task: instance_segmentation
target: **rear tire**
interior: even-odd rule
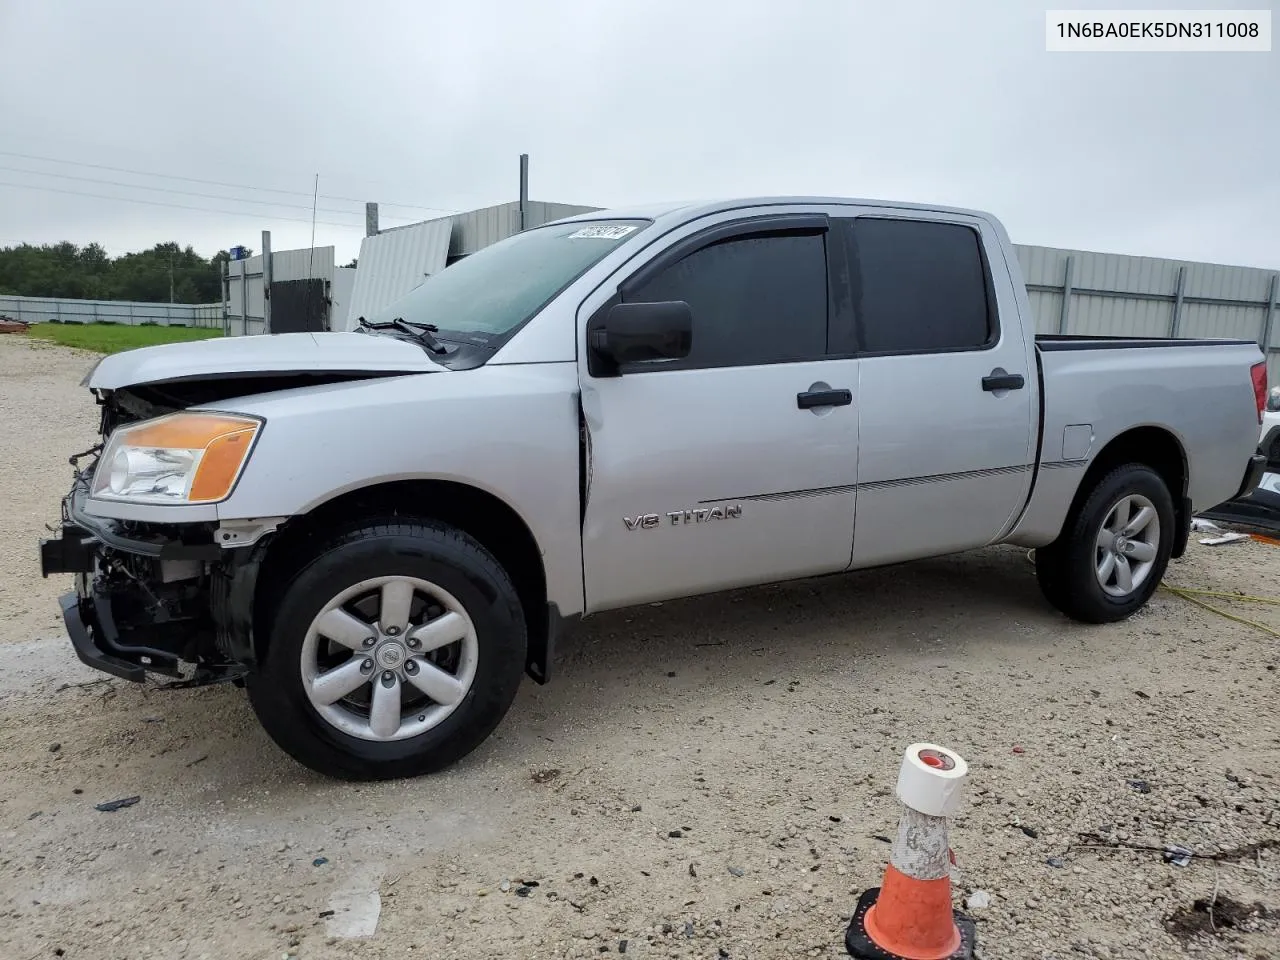
[[[365,781],[417,776],[439,770],[462,758],[484,741],[503,718],[517,691],[525,665],[526,629],[520,601],[510,577],[482,545],[459,530],[435,521],[370,523],[329,539],[290,579],[268,620],[265,654],[246,684],[252,707],[269,736],[289,755],[312,770],[339,779]]]
[[[1159,585],[1167,567],[1175,538],[1175,513],[1173,499],[1163,478],[1148,466],[1132,463],[1120,466],[1103,476],[1077,508],[1070,514],[1057,541],[1036,551],[1036,575],[1043,594],[1053,606],[1077,621],[1096,624],[1122,621],[1145,605]]]

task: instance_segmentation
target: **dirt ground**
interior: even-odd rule
[[[321,780],[290,761],[259,730],[242,692],[231,687],[164,693],[99,678],[75,662],[54,606],[68,579],[40,580],[35,545],[71,478],[65,457],[93,443],[94,407],[79,381],[94,357],[0,336],[0,560],[0,958],[154,958],[627,957],[751,958],[844,956],[842,933],[860,892],[879,883],[900,809],[892,793],[903,748],[917,739],[946,743],[971,761],[967,810],[952,823],[956,905],[980,890],[991,903],[975,910],[981,958],[1272,958],[1280,956],[1280,748],[1276,638],[1163,593],[1127,624],[1090,628],[1066,621],[1042,602],[1024,551],[1003,548],[872,572],[658,605],[590,619],[562,645],[551,686],[526,685],[494,738],[450,772],[413,781],[358,786]],[[1257,542],[1208,548],[1196,544],[1165,578],[1175,585],[1280,598],[1280,550]],[[1230,611],[1280,628],[1280,608],[1227,601]],[[1201,855],[1184,867],[1163,861],[1163,846],[1178,843]],[[108,814],[94,804],[137,796],[137,803]]]

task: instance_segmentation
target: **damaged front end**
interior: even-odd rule
[[[105,356],[82,379],[101,408],[100,444],[72,459],[73,487],[63,501],[59,535],[40,544],[42,574],[74,574],[76,589],[60,600],[69,635],[81,661],[113,675],[138,683],[153,673],[184,687],[239,680],[254,667],[253,614],[258,571],[273,533],[285,518],[219,520],[215,505],[229,496],[257,438],[261,420],[224,411],[236,399],[293,390],[440,371],[444,368],[417,344],[382,336],[302,333],[220,339],[144,348]],[[186,490],[161,489],[179,474],[171,470],[149,491],[145,463],[134,492],[96,488],[98,470],[115,471],[112,443],[124,450],[134,430],[151,438],[129,447],[150,453],[124,457],[126,475],[143,461],[167,465],[178,461],[154,459],[157,448],[167,457],[200,451],[199,459],[187,458]],[[197,498],[195,476],[206,462],[221,476],[216,489],[202,488]],[[205,426],[171,430],[173,420],[187,414]],[[218,457],[203,454],[236,433],[244,443],[223,446]],[[227,427],[193,439],[214,420]],[[180,523],[173,507],[184,507]]]
[[[228,536],[214,523],[158,524],[90,516],[84,508],[97,462],[98,448],[85,455],[94,459],[85,468],[77,468],[71,492],[63,499],[60,536],[40,542],[41,575],[73,574],[77,588],[59,599],[66,628],[78,658],[91,667],[132,682],[144,682],[148,673],[170,678],[167,686],[191,687],[229,681],[238,683],[253,663],[252,601],[264,540],[228,549],[218,542]]]

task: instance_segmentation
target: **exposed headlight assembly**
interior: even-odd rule
[[[247,416],[197,412],[181,412],[117,429],[113,433],[99,461],[92,486],[92,497],[148,504],[179,504],[214,503],[229,496],[248,458],[263,422]]]

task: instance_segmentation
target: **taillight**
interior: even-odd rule
[[[1268,380],[1266,362],[1258,362],[1251,367],[1251,377],[1254,391],[1257,410],[1258,423],[1261,424],[1263,420],[1263,412],[1266,406]]]

